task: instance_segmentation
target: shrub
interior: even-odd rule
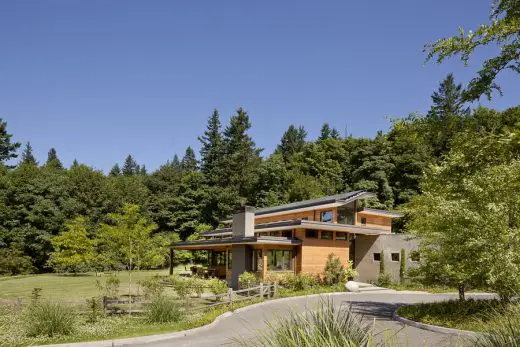
[[[33,273],[35,269],[32,264],[31,258],[23,254],[23,252],[15,248],[11,247],[12,248],[4,248],[0,249],[0,274],[5,275],[16,275]]]
[[[103,310],[102,309],[103,305],[101,303],[99,299],[94,296],[92,298],[88,299],[87,300],[88,314],[87,318],[87,322],[92,323],[96,323],[98,319],[98,317],[102,314]]]
[[[178,276],[172,276],[169,280],[175,291],[178,296],[183,299],[187,298],[191,293],[191,288],[190,281],[189,279],[185,279]]]
[[[384,274],[385,272],[385,263],[384,250],[381,250],[380,255],[380,264],[379,272],[380,274]]]
[[[284,285],[288,288],[295,291],[301,291],[306,290],[317,285],[318,281],[316,277],[310,274],[299,274],[297,275],[293,275],[287,278],[287,283]]]
[[[153,297],[162,295],[164,291],[164,286],[158,281],[160,281],[159,277],[155,276],[154,277],[142,280],[138,282],[139,285],[143,287],[143,293],[146,299]]]
[[[216,298],[219,302],[222,298],[222,296],[217,296],[223,294],[224,294],[228,292],[228,286],[226,281],[215,278],[214,278],[209,281],[210,290],[215,296],[216,294]]]
[[[391,282],[391,277],[389,274],[385,273],[380,273],[378,276],[377,280],[376,285],[380,287],[387,287],[391,285],[392,281]]]
[[[255,274],[250,272],[243,272],[239,277],[239,287],[242,289],[250,288],[256,286],[254,285],[258,284],[258,280]]]
[[[153,323],[161,323],[178,322],[182,317],[182,313],[180,308],[180,304],[170,297],[164,295],[160,295],[153,298],[147,306],[147,318],[148,322]]]
[[[40,336],[45,336],[52,337],[58,335],[68,335],[72,333],[75,319],[75,315],[71,308],[57,302],[45,301],[38,301],[29,307],[26,312],[26,334],[31,337]]]
[[[201,297],[204,292],[207,285],[207,281],[197,276],[190,278],[188,281],[191,288],[191,291],[195,293],[197,297]]]
[[[343,266],[340,261],[339,257],[335,256],[334,253],[329,253],[327,261],[323,275],[325,284],[332,285],[340,283],[345,282],[350,278],[352,278],[358,274],[353,268],[352,263],[353,262],[349,261],[347,267]]]
[[[505,312],[500,309],[496,310],[489,309],[486,318],[487,321],[484,326],[485,334],[479,334],[471,341],[471,346],[480,347],[500,347],[505,346],[512,347],[516,347],[520,346],[520,306],[515,306],[510,308],[508,312]]]
[[[267,328],[265,332],[259,331],[252,340],[235,339],[236,344],[244,346],[269,346],[274,347],[297,346],[313,346],[345,347],[367,346],[370,340],[370,333],[371,329],[369,324],[362,321],[361,317],[355,315],[349,306],[343,305],[339,308],[335,306],[332,300],[322,301],[317,310],[310,309],[303,315],[293,311],[288,317],[279,318],[276,322],[266,322]]]
[[[295,273],[289,272],[267,272],[265,279],[264,277],[264,282],[271,283],[276,283],[282,285],[286,285],[289,279],[293,277]]]
[[[403,284],[405,279],[406,267],[406,252],[404,248],[402,250],[401,248],[400,265],[400,280],[401,284]]]
[[[101,292],[103,296],[112,297],[117,297],[118,295],[120,284],[120,280],[118,276],[114,274],[111,274],[105,278],[104,282],[100,281],[99,278],[96,282],[96,285]]]

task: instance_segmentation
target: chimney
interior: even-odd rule
[[[251,206],[244,206],[236,210],[233,216],[232,233],[233,238],[250,237],[254,237],[254,224],[255,208]]]

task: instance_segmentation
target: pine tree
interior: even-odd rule
[[[131,176],[136,174],[137,166],[138,166],[136,162],[131,155],[128,155],[125,160],[122,170],[122,174],[125,176]]]
[[[297,129],[294,125],[290,125],[288,129],[284,133],[278,146],[276,151],[281,154],[283,158],[287,161],[296,153],[300,152],[303,148],[307,134],[307,133],[302,125]]]
[[[333,128],[330,134],[330,138],[335,139],[340,139],[341,135],[340,137],[339,131],[335,128]]]
[[[118,164],[116,163],[112,168],[109,173],[109,176],[114,177],[121,176],[121,170]]]
[[[140,168],[139,174],[142,176],[146,176],[147,174],[147,170],[145,165],[143,164]]]
[[[33,153],[32,147],[30,143],[31,142],[27,142],[23,152],[21,156],[21,159],[20,164],[34,165],[38,165],[38,163]]]
[[[223,175],[223,186],[232,186],[236,188],[240,196],[247,198],[251,196],[258,177],[258,167],[261,162],[260,154],[262,150],[257,148],[255,143],[249,135],[248,131],[251,127],[248,114],[240,107],[234,116],[231,117],[229,126],[224,130],[225,155],[225,162],[222,167]]]
[[[181,169],[185,171],[195,171],[197,168],[197,162],[194,151],[189,145],[186,149],[185,154],[181,162]]]
[[[320,141],[328,139],[331,137],[331,131],[330,127],[328,123],[324,123],[321,129],[321,133],[319,138],[317,139]]]
[[[181,166],[180,161],[177,154],[175,154],[171,162],[171,166],[175,168],[180,169]]]
[[[78,159],[74,159],[72,164],[71,167],[72,168],[78,167],[80,165],[78,161],[76,160]]]
[[[465,102],[463,98],[463,93],[462,84],[455,84],[454,78],[451,72],[441,83],[437,91],[434,92],[431,97],[433,104],[429,113],[428,114],[429,117],[433,117],[439,120],[443,120],[451,116],[463,116],[469,114],[469,108],[465,106]]]
[[[209,183],[212,184],[216,183],[218,174],[219,164],[222,160],[223,152],[223,143],[221,131],[221,125],[218,110],[215,109],[212,115],[210,116],[204,135],[198,138],[202,145],[200,150],[201,162],[201,169],[208,179]]]
[[[10,159],[17,158],[17,154],[16,153],[17,149],[22,145],[17,142],[12,143],[11,140],[12,134],[7,133],[7,123],[0,118],[0,165]]]
[[[57,155],[55,148],[51,148],[48,153],[47,161],[46,162],[45,166],[47,167],[51,167],[59,169],[63,169],[63,166]]]

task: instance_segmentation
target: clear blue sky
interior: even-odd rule
[[[467,83],[482,61],[495,47],[477,55],[467,69],[456,59],[441,65],[424,62],[423,44],[456,32],[458,25],[471,29],[487,20],[491,0],[383,1],[141,1],[70,0],[22,1],[7,0],[0,3],[0,114],[18,141],[31,142],[40,161],[44,161],[49,148],[54,146],[67,166],[75,159],[105,171],[131,153],[139,163],[153,170],[177,153],[182,155],[186,146],[200,147],[196,137],[201,134],[213,109],[219,109],[224,124],[240,105],[249,112],[253,124],[252,135],[267,156],[274,148],[289,124],[305,125],[311,139],[316,137],[324,121],[344,132],[345,124],[354,136],[373,136],[377,130],[388,130],[387,117],[403,117],[414,111],[425,112],[430,106],[429,96],[448,72],[454,72],[457,81]],[[518,104],[520,92],[518,76],[508,72],[498,79],[505,94],[494,98],[491,107],[502,109]]]

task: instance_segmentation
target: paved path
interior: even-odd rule
[[[392,313],[399,305],[415,303],[439,301],[458,298],[456,294],[430,294],[418,292],[401,292],[386,291],[382,292],[362,293],[343,293],[330,296],[335,305],[339,306],[346,303],[351,303],[354,310],[363,315],[364,319],[374,323],[374,328],[378,336],[396,336],[403,346],[413,347],[420,346],[454,346],[460,343],[462,338],[455,335],[436,333],[404,325],[391,319]],[[254,329],[265,329],[265,321],[276,319],[292,311],[302,312],[307,308],[315,308],[323,297],[308,297],[293,298],[270,301],[266,303],[243,309],[221,320],[210,328],[191,336],[186,336],[168,340],[132,346],[161,347],[171,346],[179,347],[183,346],[196,347],[217,346],[232,343],[232,338],[249,338],[254,336]],[[477,294],[477,296],[492,296],[484,294]]]

